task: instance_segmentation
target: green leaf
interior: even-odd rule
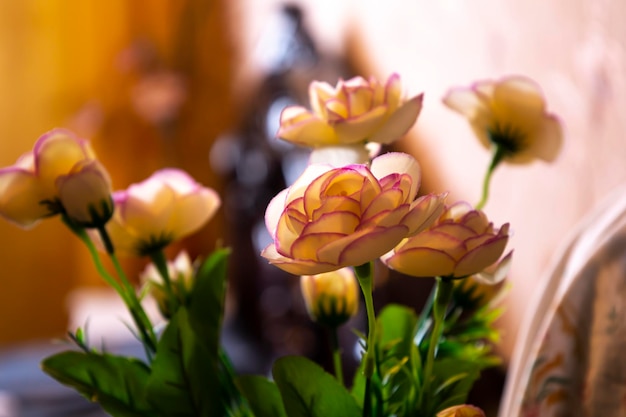
[[[205,341],[199,340],[199,336],[194,333],[189,322],[188,313],[186,307],[180,307],[169,323],[160,340],[157,347],[157,353],[152,364],[152,374],[148,381],[147,387],[148,401],[165,416],[188,417],[220,417],[224,416],[218,373],[218,368],[216,355],[205,348]]]
[[[91,352],[66,351],[47,358],[42,362],[42,370],[58,381],[75,389],[89,400],[99,403],[105,411],[115,417],[153,417],[158,415],[145,400],[145,389],[150,371],[145,364],[135,359]]]
[[[282,396],[288,417],[360,417],[361,412],[354,399],[340,383],[331,375],[327,373],[318,365],[305,358],[292,356],[282,358],[276,361],[273,368],[273,376]]]
[[[275,383],[261,376],[248,375],[239,377],[235,381],[237,386],[241,391],[248,402],[255,416],[256,417],[288,417],[283,405],[281,396],[278,388]]]
[[[227,279],[227,262],[230,249],[217,249],[199,268],[190,297],[189,311],[189,321],[192,329],[198,339],[217,359],[219,348],[219,340],[223,318]]]

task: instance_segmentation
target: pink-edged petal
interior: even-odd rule
[[[410,176],[412,181],[409,200],[413,200],[417,194],[420,185],[421,177],[421,171],[418,162],[411,156],[407,154],[398,152],[390,152],[377,157],[372,160],[370,170],[377,179],[381,179],[391,174],[406,174]]]
[[[384,86],[384,103],[388,106],[389,112],[394,112],[399,107],[402,100],[402,89],[400,77],[397,73],[393,73],[387,80]]]
[[[340,265],[345,266],[358,266],[377,258],[390,251],[399,242],[406,236],[407,228],[401,225],[397,225],[389,228],[381,228],[366,234],[346,245],[342,251],[338,260]]]
[[[369,139],[369,141],[385,144],[389,144],[395,141],[407,133],[417,120],[422,108],[423,98],[423,93],[407,101],[394,111],[384,123]]]
[[[379,106],[364,114],[359,116],[353,117],[344,121],[333,123],[333,126],[337,135],[338,143],[351,144],[363,141],[368,140],[372,133],[380,127],[385,119],[387,109],[383,106]]]
[[[340,268],[336,265],[330,264],[317,261],[297,260],[285,257],[279,254],[274,246],[275,245],[270,245],[262,251],[261,255],[268,260],[270,264],[274,265],[284,271],[296,275],[313,275],[326,272],[330,272]]]
[[[370,218],[375,216],[379,213],[393,210],[400,206],[403,202],[402,190],[390,189],[379,194],[375,197],[362,215],[363,221],[367,221]]]
[[[326,101],[332,98],[336,95],[336,89],[327,83],[318,81],[312,81],[309,86],[309,99],[313,112],[319,116],[323,118],[327,117],[326,107],[325,105]]]
[[[323,164],[308,165],[303,172],[293,184],[287,189],[288,193],[285,200],[285,205],[296,199],[304,196],[305,192],[310,188],[312,183],[332,169],[331,165]],[[322,177],[319,187],[323,183],[324,179]]]
[[[339,196],[330,196],[332,197],[325,198],[321,206],[317,209],[313,211],[311,218],[314,222],[315,221],[325,214],[337,211],[343,211],[353,213],[357,218],[360,211],[360,205],[359,201],[351,198]]]
[[[506,256],[501,259],[493,270],[488,269],[478,273],[474,275],[475,279],[480,282],[484,284],[491,285],[495,285],[503,281],[507,276],[510,269],[512,263],[512,259],[513,251],[510,251]]]
[[[326,121],[317,116],[306,111],[299,107],[287,107],[283,112],[281,116],[281,125],[276,135],[280,138],[294,143],[311,146],[329,145],[338,143],[334,130],[328,125]]]
[[[23,228],[28,228],[34,226],[37,221],[50,214],[49,207],[41,202],[48,197],[40,187],[36,177],[31,173],[13,168],[0,169],[0,214],[8,220]]]
[[[464,246],[462,240],[450,235],[442,233],[439,233],[435,230],[428,230],[415,235],[404,241],[396,248],[396,252],[403,252],[410,249],[423,247],[426,248],[432,248],[438,250],[445,251],[448,255],[454,259],[459,259],[465,252]]]
[[[453,258],[445,252],[432,248],[418,247],[397,252],[387,257],[383,258],[383,260],[387,266],[404,274],[417,277],[425,277],[448,276],[453,274],[455,263]]]
[[[312,261],[320,259],[318,255],[320,249],[330,243],[340,241],[346,236],[342,234],[331,232],[325,232],[327,233],[308,234],[297,238],[291,247],[291,253],[289,254],[290,258],[302,260],[310,260]]]
[[[56,196],[56,189],[55,182],[58,177],[70,173],[75,165],[84,160],[89,158],[87,150],[88,147],[85,141],[80,140],[67,130],[57,129],[45,134],[39,138],[34,147],[34,156],[35,170],[45,194],[51,196]]]
[[[272,236],[276,233],[276,229],[280,218],[285,208],[286,200],[289,189],[285,189],[278,194],[271,200],[266,209],[265,216],[265,224],[268,231]]]
[[[338,233],[345,235],[353,233],[359,224],[360,219],[358,215],[352,212],[340,211],[336,211],[327,213],[321,216],[317,220],[306,225],[300,234],[303,236],[309,234],[325,233],[329,232]]]
[[[400,222],[410,229],[409,236],[411,236],[421,232],[432,225],[440,216],[444,209],[444,205],[447,193],[437,195],[433,194],[429,194],[421,197],[412,204],[412,208],[410,210]]]
[[[404,204],[393,209],[381,211],[374,216],[363,220],[361,224],[357,230],[370,229],[377,227],[390,227],[402,224],[402,225],[407,226],[402,221],[408,212],[410,205]]]
[[[477,273],[482,271],[497,261],[503,253],[508,241],[508,236],[503,236],[491,240],[483,245],[475,248],[464,255],[460,258],[454,271],[454,277],[463,277]]]

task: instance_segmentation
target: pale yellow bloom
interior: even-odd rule
[[[284,109],[280,118],[280,126],[277,137],[301,145],[313,147],[352,145],[368,142],[391,143],[406,133],[415,122],[422,107],[422,95],[403,100],[400,79],[397,74],[392,74],[384,84],[372,77],[368,80],[359,76],[345,81],[341,79],[335,87],[323,82],[315,81],[310,84],[309,91],[311,110],[298,106],[289,106]]]
[[[105,227],[117,251],[123,254],[146,255],[163,248],[173,241],[195,232],[214,216],[221,203],[219,196],[214,190],[204,187],[198,183],[185,172],[177,169],[164,169],[154,173],[151,177],[140,183],[131,185],[127,190],[115,192],[113,196],[115,207],[114,215]]]
[[[307,310],[312,320],[321,324],[333,327],[336,327],[344,323],[358,312],[358,305],[359,289],[357,280],[352,268],[343,268],[335,271],[314,275],[309,275],[301,276],[301,289]]]
[[[461,278],[480,273],[497,262],[504,250],[508,241],[509,223],[505,224],[497,230],[488,220],[484,213],[473,209],[468,203],[456,203],[446,208],[440,218],[427,229],[416,235],[404,240],[391,251],[381,258],[386,265],[393,269],[408,275],[419,277],[442,277]],[[500,272],[493,272],[493,276],[502,277],[508,271],[510,255],[502,259]]]
[[[276,196],[267,207],[265,219],[267,228],[274,241],[261,253],[269,262],[286,271],[298,275],[312,275],[335,270],[347,266],[358,266],[375,259],[390,250],[404,238],[421,231],[437,218],[443,207],[444,196],[430,194],[415,200],[420,182],[420,167],[412,156],[401,153],[388,153],[373,159],[370,169],[364,165],[349,165],[338,169],[328,165],[309,165],[302,175],[293,185]]]
[[[443,100],[444,104],[467,118],[474,132],[484,147],[491,149],[494,144],[500,147],[503,159],[512,163],[528,163],[535,159],[540,159],[549,162],[555,159],[560,150],[562,142],[562,130],[559,120],[552,114],[547,112],[545,100],[539,87],[533,80],[519,76],[512,76],[496,81],[491,80],[478,82],[467,88],[454,88],[447,93]]]
[[[0,169],[0,215],[22,227],[31,227],[43,218],[67,211],[70,217],[76,215],[78,222],[89,223],[93,220],[88,214],[90,204],[99,213],[106,217],[105,212],[110,205],[110,182],[107,172],[95,159],[95,155],[87,141],[77,138],[72,132],[62,129],[55,129],[41,136],[36,142],[32,151],[25,154],[12,166]]]

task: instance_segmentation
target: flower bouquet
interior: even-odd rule
[[[75,348],[44,359],[43,371],[96,403],[112,416],[227,416],[286,417],[485,416],[481,410],[464,402],[482,370],[499,363],[490,344],[499,338],[493,323],[500,313],[498,292],[511,264],[512,250],[505,254],[510,225],[494,226],[481,209],[487,203],[490,177],[500,162],[523,163],[538,158],[549,161],[557,155],[562,137],[557,118],[547,113],[539,87],[524,77],[511,77],[450,90],[443,103],[466,117],[475,134],[493,154],[478,205],[447,201],[447,193],[419,195],[421,172],[416,158],[400,152],[380,153],[382,148],[408,132],[422,109],[422,95],[404,99],[398,74],[383,82],[357,77],[332,85],[314,81],[310,86],[310,108],[290,106],[282,110],[278,138],[313,148],[309,165],[293,184],[273,198],[266,210],[266,225],[273,242],[260,253],[269,263],[300,278],[302,293],[311,318],[334,334],[357,311],[363,299],[368,321],[367,334],[360,334],[363,360],[351,381],[342,374],[342,350],[333,336],[333,374],[305,357],[282,357],[274,363],[270,376],[238,375],[220,341],[227,285],[228,248],[219,248],[204,259],[191,260],[183,253],[170,262],[162,251],[172,242],[200,229],[220,207],[220,197],[179,169],[164,169],[122,191],[113,192],[109,175],[86,141],[58,128],[41,136],[32,150],[11,166],[0,170],[0,215],[26,229],[41,220],[56,215],[87,247],[100,276],[118,293],[131,314],[133,332],[146,355],[139,357],[120,356],[91,346],[83,328],[74,329],[68,334]],[[375,261],[411,277],[435,279],[434,290],[420,312],[401,305],[388,305],[376,313],[373,302]],[[118,255],[144,256],[152,260],[141,277],[145,287],[139,292],[118,262]],[[147,295],[155,298],[164,322],[152,323],[141,304]],[[110,259],[110,270],[105,266],[102,256]]]

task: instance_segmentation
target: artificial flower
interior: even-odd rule
[[[508,241],[509,223],[505,224],[496,230],[482,211],[473,209],[468,203],[460,202],[446,208],[439,218],[429,228],[414,236],[404,240],[390,252],[382,257],[383,262],[391,268],[408,275],[419,277],[438,277],[460,278],[479,273],[496,263],[502,254]],[[508,269],[510,257],[505,257],[501,267]],[[502,272],[497,272],[498,276],[502,276]]]
[[[21,156],[13,166],[0,169],[0,215],[19,226],[26,228],[33,226],[43,218],[64,212],[68,208],[74,214],[81,213],[78,217],[87,220],[83,215],[91,204],[100,207],[100,201],[108,201],[110,194],[108,175],[102,166],[95,162],[95,155],[88,142],[75,136],[72,132],[62,129],[54,129],[41,136],[36,142],[32,151]],[[75,194],[77,183],[95,176],[102,178],[102,182],[97,181],[97,190],[82,197]]]
[[[415,96],[407,100],[403,99],[399,74],[392,74],[384,84],[372,77],[368,80],[359,76],[346,80],[340,80],[334,88],[326,82],[313,81],[309,87],[310,110],[300,106],[288,106],[281,112],[280,125],[277,136],[282,139],[301,145],[313,147],[343,145],[352,145],[366,142],[391,143],[406,133],[415,122],[422,107],[422,95]]]
[[[437,413],[436,417],[485,417],[484,412],[480,409],[471,405],[463,404],[464,405],[459,405],[448,408]]]
[[[335,270],[347,266],[358,266],[377,258],[390,250],[404,238],[425,228],[438,217],[443,207],[444,195],[428,195],[415,200],[420,182],[420,167],[413,157],[402,153],[388,153],[373,159],[370,168],[364,165],[353,165],[337,168],[327,165],[309,165],[299,179],[290,187],[278,194],[267,207],[265,219],[267,228],[274,241],[261,253],[269,262],[286,271],[298,275],[312,275]]]
[[[163,248],[173,241],[193,233],[201,227],[215,214],[221,203],[219,196],[214,190],[204,187],[183,171],[176,169],[164,169],[156,172],[143,182],[132,185],[125,190],[113,193],[115,208],[113,216],[106,227],[117,252],[125,254],[146,255]]]
[[[468,88],[455,88],[449,91],[443,100],[444,104],[466,117],[481,144],[488,149],[495,145],[499,148],[503,158],[512,163],[528,163],[535,159],[540,159],[549,162],[555,159],[561,147],[562,139],[562,132],[560,123],[554,115],[546,111],[546,104],[539,86],[530,79],[519,76],[514,76],[495,81],[490,80],[478,82]]]
[[[344,323],[358,312],[358,307],[359,287],[355,274],[351,268],[346,267],[335,271],[313,275],[305,275],[301,276],[301,289],[307,310],[312,320],[321,324],[332,327],[336,327]]]
[[[56,182],[61,203],[68,217],[77,224],[84,227],[103,227],[113,214],[113,201],[111,195],[111,181],[107,172],[97,160],[89,160],[75,165],[70,173],[59,177]]]
[[[166,262],[173,295],[183,301],[191,292],[193,286],[195,270],[190,258],[186,251],[181,251],[174,260]],[[141,281],[148,286],[151,295],[156,301],[160,311],[165,318],[171,318],[172,314],[166,288],[166,284],[163,278],[154,264],[150,262],[140,275]]]

